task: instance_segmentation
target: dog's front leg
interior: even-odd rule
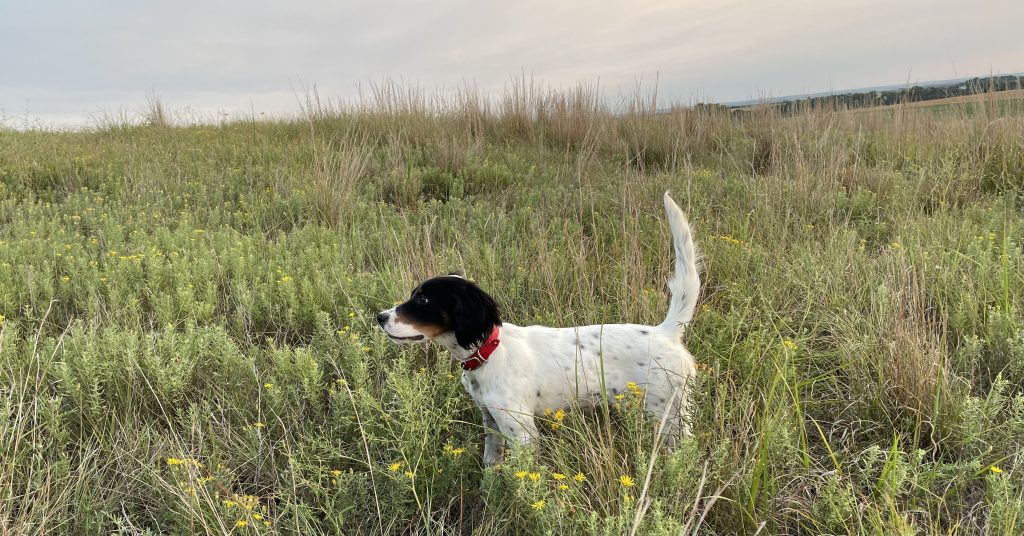
[[[492,467],[503,462],[505,441],[502,434],[489,410],[485,408],[481,408],[485,432],[483,462],[486,467]]]
[[[538,433],[533,414],[527,409],[520,410],[491,408],[490,412],[498,430],[502,434],[517,443],[524,445],[529,445],[537,438]]]

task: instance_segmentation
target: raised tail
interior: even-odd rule
[[[675,256],[674,274],[667,284],[671,295],[668,313],[661,327],[678,335],[682,334],[686,325],[691,321],[696,307],[700,286],[700,279],[698,269],[698,254],[691,235],[691,230],[686,217],[682,211],[666,191],[663,199],[672,237]]]

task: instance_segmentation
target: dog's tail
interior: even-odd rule
[[[675,273],[667,284],[671,295],[668,313],[661,327],[679,336],[692,318],[696,307],[700,286],[700,279],[698,269],[698,254],[691,235],[691,230],[686,217],[667,191],[664,195],[664,205],[672,236],[675,255]]]

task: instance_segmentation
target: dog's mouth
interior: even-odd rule
[[[417,335],[409,337],[399,337],[389,334],[387,334],[389,338],[398,341],[416,341],[423,340],[425,337],[422,335]]]

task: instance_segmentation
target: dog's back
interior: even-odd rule
[[[502,403],[498,399],[513,398],[517,412],[536,415],[575,403],[582,406],[594,405],[603,399],[615,401],[634,396],[644,396],[646,410],[657,416],[683,408],[683,388],[695,369],[693,358],[681,343],[682,331],[694,315],[700,284],[696,251],[686,217],[666,192],[664,200],[675,251],[674,274],[668,284],[671,295],[669,310],[665,320],[660,325],[609,324],[559,328],[505,324],[502,328],[502,347],[507,359],[491,361],[487,369],[474,374],[468,388],[484,407]]]

